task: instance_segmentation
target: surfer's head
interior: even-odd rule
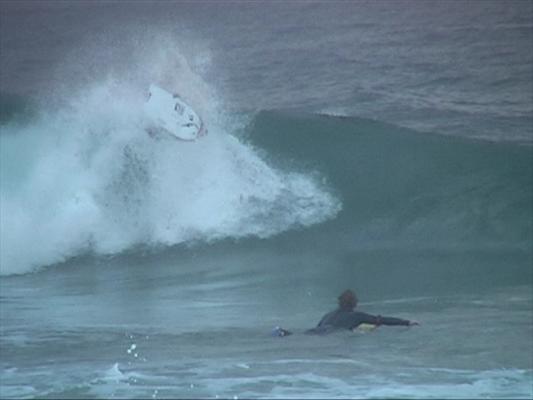
[[[353,291],[348,289],[343,292],[338,298],[338,303],[340,308],[343,309],[353,310],[357,305],[358,300],[357,297]]]

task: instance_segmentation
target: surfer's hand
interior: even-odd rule
[[[409,326],[416,326],[421,325],[416,321],[409,321],[408,327]]]

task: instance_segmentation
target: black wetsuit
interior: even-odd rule
[[[306,331],[306,333],[315,334],[322,334],[327,333],[333,330],[342,329],[353,329],[364,323],[375,325],[399,325],[408,326],[411,321],[392,317],[388,317],[376,316],[362,312],[356,311],[349,309],[338,308],[323,317],[315,328]]]

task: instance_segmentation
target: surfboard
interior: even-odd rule
[[[377,325],[366,323],[361,323],[361,324],[356,327],[356,328],[351,331],[355,332],[359,332],[364,333],[372,331],[377,328]]]
[[[147,129],[150,134],[159,133],[166,133],[177,139],[188,141],[193,141],[206,134],[207,132],[201,119],[198,115],[179,95],[171,93],[151,83],[149,90],[149,96],[147,101],[144,106],[144,111],[148,121],[149,125]]]

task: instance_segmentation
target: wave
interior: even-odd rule
[[[514,143],[502,143],[423,133],[373,120],[344,116],[299,114],[278,111],[258,113],[249,128],[250,141],[262,148],[281,165],[290,159],[292,168],[320,171],[343,202],[343,209],[334,220],[321,227],[322,233],[334,235],[336,242],[345,238],[355,246],[410,246],[430,248],[463,248],[482,247],[495,249],[501,246],[529,251],[532,238],[533,167],[531,146]]]
[[[186,143],[173,140],[153,140],[145,133],[141,110],[143,95],[132,89],[107,82],[84,92],[82,97],[71,98],[70,105],[54,112],[43,113],[29,123],[21,124],[12,119],[2,126],[1,149],[1,275],[24,273],[46,265],[54,264],[81,254],[116,254],[137,246],[154,247],[253,236],[264,238],[294,227],[308,226],[334,217],[341,207],[340,203],[316,177],[305,173],[279,170],[266,162],[251,145],[247,145],[230,134],[224,124],[210,115],[205,118],[211,131],[207,137],[194,143]]]
[[[144,133],[140,109],[140,94],[123,96],[124,88],[106,84],[86,92],[82,100],[77,98],[69,109],[43,115],[23,125],[12,119],[1,128],[1,274],[6,275],[27,272],[41,266],[57,263],[81,254],[113,254],[141,246],[154,248],[184,244],[209,243],[217,240],[250,237],[267,238],[287,231],[283,239],[319,243],[326,248],[374,249],[381,248],[452,250],[488,249],[531,253],[533,185],[532,147],[517,144],[491,142],[422,133],[373,120],[344,116],[317,115],[284,111],[264,111],[241,118],[241,125],[219,117],[209,120],[210,136],[193,144],[152,140]]]

